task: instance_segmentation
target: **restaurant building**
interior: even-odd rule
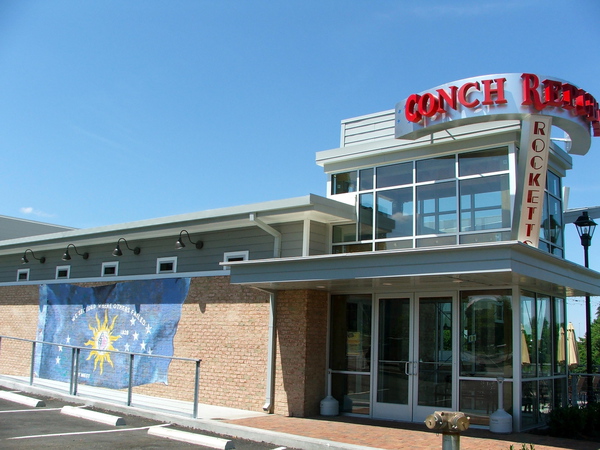
[[[316,161],[328,175],[327,196],[308,196],[89,229],[69,229],[0,240],[0,335],[88,347],[91,353],[79,376],[82,383],[120,388],[118,355],[108,359],[100,350],[135,351],[203,359],[199,402],[297,416],[319,415],[321,400],[330,393],[339,403],[340,413],[380,419],[420,422],[435,410],[459,410],[469,414],[472,423],[488,427],[490,415],[498,409],[498,380],[503,381],[503,408],[511,415],[515,431],[542,425],[548,411],[569,401],[566,298],[600,294],[600,273],[565,260],[563,182],[575,159],[580,163],[598,132],[599,109],[592,95],[570,83],[550,77],[510,73],[458,80],[409,97],[390,110],[342,121],[340,148],[317,152]],[[159,375],[139,377],[136,390],[154,395],[190,400],[191,392],[172,363],[154,371]],[[57,351],[50,350],[37,361],[36,375],[61,380]],[[150,336],[140,345],[133,327],[143,323]],[[0,373],[22,375],[26,367],[5,368],[0,358]]]

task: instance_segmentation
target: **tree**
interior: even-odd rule
[[[592,362],[596,372],[598,372],[600,367],[600,305],[597,309],[595,318],[591,325],[592,347]],[[578,373],[586,373],[586,367],[587,353],[586,340],[587,336],[584,335],[579,337],[577,344],[578,348],[580,364],[577,367],[572,369],[571,372]]]

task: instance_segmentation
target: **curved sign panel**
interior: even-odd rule
[[[593,128],[595,136],[600,136],[600,111],[598,103],[592,95],[570,83],[563,80],[526,73],[509,73],[483,76],[459,80],[411,96],[396,105],[395,134],[396,139],[416,139],[441,130],[477,123],[501,120],[522,120],[533,114],[552,117],[552,123],[568,133],[572,141],[570,153],[581,155],[586,154],[591,144],[590,128]]]

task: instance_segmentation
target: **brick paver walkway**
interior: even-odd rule
[[[297,418],[274,415],[227,421],[239,425],[308,437],[390,450],[403,449],[442,449],[442,435],[428,430],[424,424],[410,424],[345,417],[335,417]],[[562,450],[566,449],[589,450],[600,450],[600,443],[585,441],[555,438],[528,433],[515,433],[508,435],[495,434],[485,430],[471,428],[460,436],[460,450],[509,450],[512,444],[515,450],[521,450],[523,444],[534,445],[535,450]]]

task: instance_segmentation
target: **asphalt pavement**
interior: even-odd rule
[[[24,395],[26,399],[34,399],[44,405],[34,407],[2,398],[2,394],[10,391],[2,389],[0,393],[0,449],[80,449],[84,448],[103,449],[175,449],[194,448],[198,449],[233,448],[240,450],[260,450],[280,448],[282,447],[262,442],[256,442],[204,432],[165,422],[128,414],[116,414],[112,411],[92,408],[50,397]],[[94,419],[105,419],[110,422],[111,418],[116,418],[115,423],[104,423]]]

